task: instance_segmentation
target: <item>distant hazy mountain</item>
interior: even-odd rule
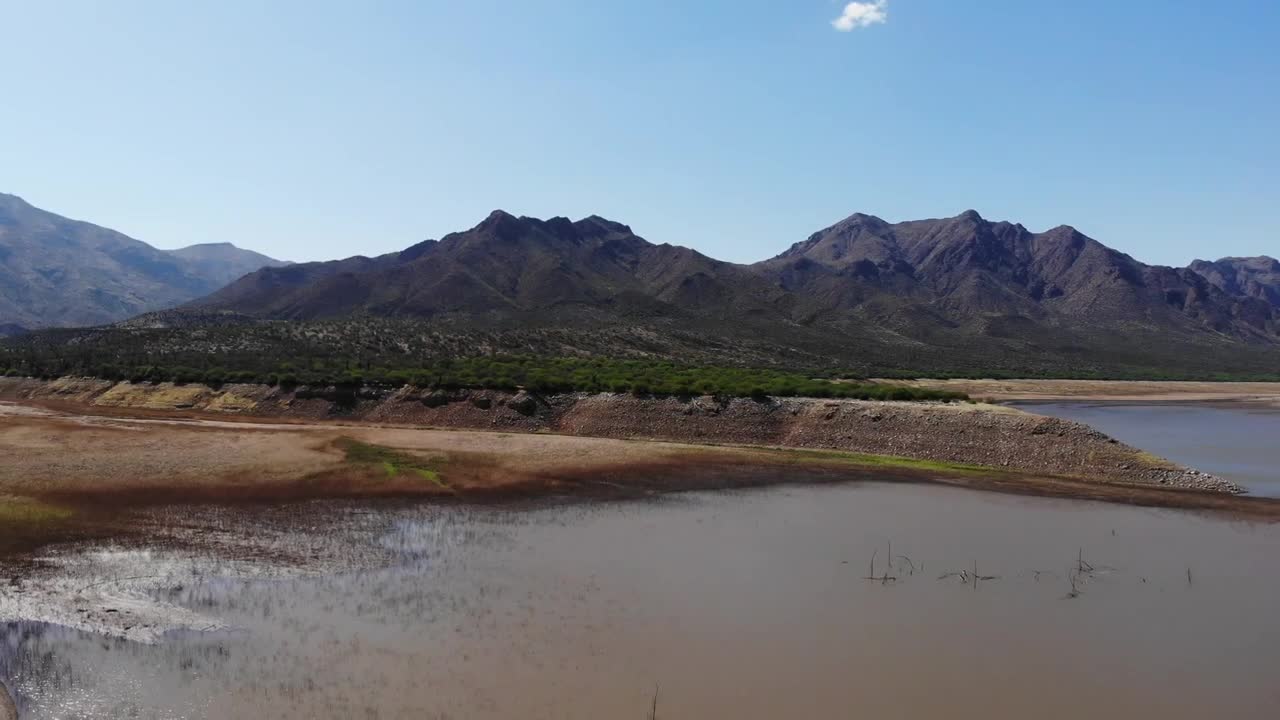
[[[215,283],[220,288],[245,275],[266,267],[276,267],[290,264],[275,260],[265,255],[249,250],[238,248],[232,243],[219,243],[199,244],[167,252],[185,261],[199,274]]]
[[[125,319],[143,312],[175,306],[214,291],[242,275],[268,265],[279,265],[277,261],[230,245],[198,246],[174,252],[159,250],[120,233],[85,222],[71,220],[36,208],[16,196],[0,194],[0,324],[29,328],[96,325]]]
[[[1017,224],[988,221],[972,210],[952,218],[891,223],[860,213],[817,233],[773,259],[747,266],[721,262],[686,248],[648,243],[624,225],[595,217],[579,220],[518,218],[498,210],[474,228],[391,255],[259,270],[192,304],[191,310],[268,319],[326,321],[365,317],[418,319],[453,331],[551,329],[615,332],[630,327],[637,345],[618,352],[644,352],[644,346],[718,348],[730,359],[744,343],[773,345],[779,358],[795,351],[841,363],[910,368],[1138,368],[1275,368],[1280,348],[1277,307],[1265,299],[1268,275],[1253,264],[1232,274],[1234,284],[1191,270],[1146,265],[1065,226],[1036,234]]]

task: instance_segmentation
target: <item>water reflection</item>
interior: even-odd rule
[[[1270,673],[1280,659],[1280,627],[1273,615],[1280,579],[1263,570],[1280,548],[1280,530],[1185,514],[983,494],[926,486],[863,485],[679,496],[652,503],[587,504],[514,510],[362,504],[217,512],[217,533],[181,514],[187,563],[206,574],[192,581],[153,583],[149,600],[217,621],[218,628],[169,630],[150,645],[33,622],[8,623],[0,633],[0,676],[15,689],[24,718],[368,717],[541,718],[643,717],[648,713],[655,686],[661,688],[659,717],[1078,717],[1269,717],[1280,698]]]

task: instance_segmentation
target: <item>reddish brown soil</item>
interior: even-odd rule
[[[773,484],[869,480],[937,483],[1020,494],[1107,501],[1149,506],[1213,510],[1258,517],[1280,518],[1280,501],[1129,484],[1103,483],[1039,474],[995,470],[987,472],[864,465],[841,455],[762,448],[702,446],[546,434],[455,431],[332,423],[270,423],[261,418],[245,422],[187,410],[183,418],[159,418],[156,413],[114,408],[109,416],[68,415],[22,406],[7,406],[0,418],[0,496],[23,496],[92,510],[151,503],[271,501],[346,497],[419,496],[441,501],[496,501],[535,497],[623,497],[670,491],[749,487]],[[389,476],[380,466],[349,464],[340,445],[344,437],[395,449],[416,457],[439,460],[445,488],[407,472]]]

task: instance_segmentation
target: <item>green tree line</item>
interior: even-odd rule
[[[430,361],[415,367],[392,368],[339,361],[284,362],[268,367],[133,365],[88,360],[71,364],[66,357],[10,358],[6,375],[43,377],[86,376],[115,381],[201,383],[216,386],[227,383],[258,383],[275,385],[398,386],[408,385],[437,389],[528,390],[543,393],[570,392],[608,392],[668,396],[715,395],[733,397],[802,397],[950,401],[967,399],[962,394],[884,384],[832,380],[785,370],[707,366],[688,366],[665,361],[568,358],[548,358],[533,356],[474,357]]]

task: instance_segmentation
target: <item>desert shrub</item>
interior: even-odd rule
[[[781,369],[691,365],[656,359],[625,359],[594,357],[551,357],[536,355],[491,355],[435,358],[390,354],[381,349],[359,350],[343,344],[332,349],[326,345],[303,346],[282,327],[273,329],[285,336],[266,344],[242,349],[212,351],[178,346],[163,354],[154,354],[133,334],[120,335],[112,345],[83,346],[57,343],[16,345],[0,343],[0,368],[8,368],[5,375],[28,374],[44,377],[88,376],[137,382],[221,383],[265,383],[289,388],[301,385],[354,386],[371,384],[392,387],[407,385],[436,389],[484,389],[513,391],[521,387],[540,393],[571,392],[608,392],[666,396],[712,395],[719,397],[820,397],[911,400],[954,400],[963,397],[956,394],[869,383],[832,380],[848,374],[831,370],[810,372]]]

